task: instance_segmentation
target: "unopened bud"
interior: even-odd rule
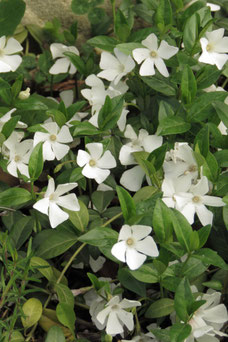
[[[24,100],[28,98],[29,98],[30,94],[30,89],[28,86],[27,89],[23,91],[20,92],[18,96],[19,99]]]

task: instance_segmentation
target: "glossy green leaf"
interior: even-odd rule
[[[143,81],[145,83],[151,88],[154,90],[167,96],[175,96],[176,94],[176,90],[174,85],[168,80],[165,77],[163,78],[159,76],[155,75],[152,77],[141,77],[141,78]]]
[[[101,130],[106,130],[114,128],[114,127],[119,119],[123,109],[124,99],[123,95],[119,95],[111,99],[110,98],[109,96],[106,96],[105,102],[103,106],[99,112],[98,119],[98,125]]]
[[[66,285],[59,283],[54,285],[54,290],[57,294],[59,302],[62,303],[66,303],[71,307],[73,308],[74,306],[74,297],[71,291]]]
[[[136,215],[136,209],[134,201],[128,192],[128,191],[123,188],[119,186],[117,186],[116,189],[123,215],[124,219],[125,219],[126,223],[134,216]]]
[[[174,305],[176,312],[178,316],[183,322],[187,322],[189,318],[189,308],[192,304],[194,302],[194,298],[192,293],[191,290],[189,282],[186,278],[183,278],[178,286],[175,294]]]
[[[78,238],[79,241],[88,243],[89,244],[95,246],[105,246],[108,240],[109,241],[113,241],[113,244],[117,242],[118,237],[118,233],[114,230],[110,228],[104,227],[97,227],[93,229],[82,235]]]
[[[49,281],[51,281],[52,280],[54,275],[53,272],[53,271],[49,263],[45,260],[39,257],[34,256],[34,257],[31,258],[30,265],[36,269]]]
[[[1,133],[4,135],[5,139],[9,138],[9,137],[14,130],[17,124],[20,119],[20,117],[21,116],[18,115],[14,116],[4,124],[2,128]]]
[[[198,38],[198,34],[200,17],[199,16],[197,12],[190,17],[188,19],[185,25],[183,35],[183,40],[184,46],[187,52],[191,54],[194,47],[197,42]]]
[[[20,22],[24,14],[25,10],[25,2],[21,0],[12,0],[8,1],[1,1],[0,4],[0,36],[2,37],[3,35],[8,36],[12,36],[17,26]]]
[[[190,334],[192,329],[190,325],[189,324],[179,323],[175,323],[175,324],[171,326],[170,332],[171,342],[184,342],[186,339]]]
[[[85,75],[86,71],[86,67],[84,62],[81,57],[72,52],[63,52],[65,53],[63,54],[69,58],[71,62],[75,67],[81,75]]]
[[[29,174],[31,179],[33,180],[37,180],[41,174],[43,170],[43,163],[44,165],[43,156],[43,142],[41,142],[37,144],[33,149],[29,159]]]
[[[222,269],[228,270],[228,266],[222,258],[217,253],[217,252],[209,248],[201,248],[201,249],[197,251],[194,253],[194,257],[196,257],[200,259],[201,261],[207,265],[212,265],[218,267]]]
[[[158,273],[153,264],[144,264],[146,265],[142,265],[139,269],[135,270],[134,271],[130,270],[129,271],[132,276],[139,281],[146,283],[157,283],[159,280]]]
[[[115,192],[113,191],[96,191],[94,192],[93,192],[91,197],[93,204],[99,212],[103,212],[108,206],[114,197],[115,196]]]
[[[156,301],[150,305],[145,314],[145,317],[150,318],[157,318],[166,316],[170,314],[174,311],[174,300],[169,298],[163,298]]]
[[[42,314],[42,305],[40,301],[36,298],[31,298],[27,300],[22,307],[23,312],[26,317],[21,317],[21,322],[22,320],[23,327],[27,329],[31,327],[38,322]]]
[[[32,200],[32,196],[30,192],[22,188],[10,188],[0,193],[0,207],[3,207],[14,208],[25,204]]]
[[[78,200],[80,206],[80,210],[78,211],[72,211],[67,209],[63,209],[69,214],[69,219],[72,223],[78,230],[82,232],[87,228],[89,221],[89,215],[88,210],[85,204],[80,200]]]
[[[172,234],[172,213],[171,211],[165,204],[161,199],[157,199],[154,211],[152,225],[159,242],[164,242],[169,239],[170,235]]]
[[[178,134],[186,132],[191,128],[191,124],[187,122],[186,121],[186,120],[181,117],[175,116],[170,116],[161,120],[159,123],[156,134],[159,135],[163,135]]]
[[[157,8],[155,16],[155,21],[158,28],[160,32],[166,32],[172,25],[172,8],[169,0],[161,0],[159,1],[159,5]]]
[[[120,41],[125,42],[127,39],[130,33],[131,29],[126,18],[125,17],[122,11],[118,8],[115,15],[114,26],[114,31],[117,37]]]
[[[188,104],[192,103],[196,95],[197,89],[197,85],[195,77],[193,72],[191,68],[187,65],[186,64],[182,73],[181,86],[181,91],[182,99],[184,103]]]
[[[56,308],[56,314],[59,321],[61,323],[65,326],[69,328],[72,334],[74,335],[75,325],[76,318],[75,313],[71,305],[70,305],[66,303],[59,303]]]
[[[192,228],[185,217],[178,211],[177,210],[173,210],[172,214],[172,218],[173,226],[177,239],[183,248],[188,252],[190,251],[190,240],[192,232]]]
[[[45,340],[45,342],[64,342],[66,341],[65,338],[63,331],[59,326],[52,326],[48,331],[47,336]]]
[[[105,36],[97,36],[93,38],[92,38],[87,41],[87,43],[95,47],[97,47],[103,50],[107,51],[112,52],[114,48],[115,48],[118,43],[118,40],[114,39],[113,37]]]

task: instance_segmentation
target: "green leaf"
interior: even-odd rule
[[[114,26],[114,31],[116,35],[119,40],[125,42],[127,39],[131,31],[131,29],[122,11],[118,8],[115,15]]]
[[[185,49],[188,53],[192,55],[192,52],[194,47],[197,42],[198,38],[198,34],[200,18],[198,13],[195,13],[188,19],[185,25],[183,35],[183,41]]]
[[[10,188],[0,193],[0,207],[5,207],[14,208],[25,204],[32,200],[32,196],[30,192],[22,188]]]
[[[25,340],[23,336],[19,331],[15,330],[14,331],[13,330],[11,334],[10,332],[6,334],[6,336],[3,341],[4,342],[9,342],[9,333],[10,335],[10,342],[24,342]],[[5,337],[5,334],[4,335]]]
[[[156,91],[165,95],[170,96],[175,96],[176,94],[176,90],[175,88],[167,78],[155,75],[152,77],[140,77],[143,81],[145,83],[151,88]]]
[[[59,255],[63,253],[76,243],[77,239],[77,236],[71,232],[65,229],[61,228],[61,226],[57,228],[52,230],[48,229],[49,230],[44,230],[36,235],[33,241],[33,249],[35,249],[35,255],[39,257],[41,257],[45,259],[50,259]]]
[[[218,176],[218,170],[219,170],[217,161],[214,155],[209,151],[206,158],[205,159],[203,166],[203,175],[205,175],[210,181],[214,183],[217,180]]]
[[[184,69],[182,73],[181,86],[181,91],[182,99],[185,104],[189,104],[192,103],[196,95],[197,89],[197,85],[194,74],[191,69],[188,65],[185,65]]]
[[[120,268],[118,272],[118,279],[122,285],[122,286],[131,291],[132,291],[142,297],[144,297],[146,294],[146,288],[145,284],[139,281],[132,276],[131,271],[127,268]]]
[[[73,294],[69,288],[66,285],[62,284],[58,284],[60,283],[56,284],[55,283],[54,290],[57,294],[59,302],[62,303],[66,303],[71,307],[73,308],[74,306],[74,298]]]
[[[117,242],[118,238],[118,233],[110,228],[104,227],[97,227],[93,229],[92,229],[88,232],[82,235],[78,238],[79,241],[88,243],[89,244],[95,246],[105,246],[108,240],[109,241],[113,241],[113,244]]]
[[[181,321],[187,322],[189,319],[189,311],[188,313],[189,308],[192,304],[194,302],[194,298],[192,293],[191,290],[189,282],[186,278],[183,278],[178,286],[175,294],[174,305],[176,312]]]
[[[159,242],[161,243],[164,242],[169,239],[169,238],[172,234],[172,213],[171,211],[160,198],[158,199],[157,199],[153,215],[153,219],[152,224],[154,230]]]
[[[174,116],[174,111],[171,105],[167,102],[162,100],[161,102],[160,100],[159,107],[158,117],[159,121],[160,121],[165,118],[170,116]]]
[[[207,225],[203,227],[197,231],[199,238],[199,247],[197,248],[202,248],[207,241],[211,231],[211,225]]]
[[[167,143],[164,143],[162,146],[156,149],[149,154],[148,159],[150,161],[152,161],[154,166],[157,171],[161,168],[164,162],[168,146]]]
[[[156,188],[152,186],[146,186],[137,191],[133,197],[133,199],[136,204],[146,200],[153,196],[157,191],[157,188]]]
[[[115,39],[111,37],[107,36],[97,36],[93,38],[92,38],[87,41],[87,43],[93,46],[93,47],[97,47],[101,49],[106,51],[113,52],[113,50],[116,46],[118,43],[119,42]]]
[[[71,8],[74,13],[78,15],[83,15],[87,13],[92,6],[92,4],[90,0],[72,0],[71,4]]]
[[[79,56],[72,52],[64,52],[64,55],[68,57],[69,57],[69,58],[71,62],[75,67],[81,75],[85,75],[86,73],[86,68],[85,64],[80,56]]]
[[[41,96],[39,96],[35,94],[33,94],[28,98],[23,100],[17,99],[16,98],[15,104],[15,108],[27,111],[26,110],[31,111],[29,110],[35,111],[44,110],[48,110],[48,109],[47,105],[44,102],[40,101],[44,98]]]
[[[217,81],[221,73],[221,70],[217,70],[219,69],[214,65],[207,65],[200,68],[200,69],[196,74],[197,88],[200,90],[204,89],[209,87]]]
[[[133,42],[128,42],[130,43],[125,43],[117,44],[116,48],[120,51],[126,54],[126,55],[130,55],[134,49],[138,48],[142,48],[143,47],[141,43]]]
[[[31,327],[38,322],[42,314],[42,305],[40,301],[36,298],[31,298],[27,300],[22,307],[22,310],[24,314],[26,317],[21,317],[21,320],[24,328],[27,329]]]
[[[215,102],[212,104],[218,115],[220,119],[225,125],[228,129],[228,105],[222,102]]]
[[[191,124],[187,122],[186,121],[186,120],[181,117],[174,116],[170,116],[161,120],[159,123],[156,134],[159,135],[179,134],[182,133],[189,131],[190,127],[191,129]]]
[[[29,174],[31,179],[33,180],[37,180],[41,174],[43,169],[43,163],[44,165],[43,158],[43,142],[41,142],[37,144],[33,149],[29,159]]]
[[[134,271],[130,270],[129,271],[132,276],[139,281],[152,284],[153,283],[157,283],[159,280],[158,272],[157,271],[153,265],[154,264],[145,264],[147,265],[142,265],[139,269],[135,270]]]
[[[78,122],[74,122],[70,123],[75,127],[73,134],[74,138],[76,136],[83,136],[87,135],[89,136],[100,135],[102,132],[99,130],[89,122],[80,122],[76,121]]]
[[[103,106],[99,112],[98,119],[98,125],[101,130],[106,130],[114,128],[114,127],[119,119],[123,109],[124,100],[124,96],[122,94],[111,99],[110,98],[109,96],[106,96],[105,102]]]
[[[11,88],[12,95],[14,99],[19,95],[19,93],[21,90],[23,82],[23,76],[21,73],[17,78],[13,84]]]
[[[217,91],[218,92],[212,92],[203,94],[198,97],[196,97],[188,113],[187,119],[191,122],[198,122],[206,120],[210,120],[213,116],[214,117],[215,113],[214,109],[218,108],[217,107],[217,105],[215,108],[213,102],[218,101],[224,101],[227,95],[225,92],[221,92]]]
[[[170,331],[171,342],[184,342],[186,339],[190,334],[192,329],[190,325],[188,324],[180,323],[176,323],[172,325]]]
[[[172,24],[172,8],[169,0],[160,0],[157,9],[155,16],[155,21],[158,28],[160,32],[164,33],[169,29],[171,28]]]
[[[31,258],[30,265],[31,266],[38,270],[48,281],[50,281],[52,280],[54,275],[53,272],[53,271],[49,263],[45,260],[39,257],[35,257],[35,256]]]
[[[0,4],[0,36],[2,37],[3,35],[8,36],[12,36],[17,26],[20,22],[24,14],[25,10],[25,2],[21,0],[12,0],[8,1],[1,1]]]
[[[209,248],[201,248],[201,249],[197,251],[194,253],[194,257],[196,257],[200,259],[201,261],[207,265],[212,265],[218,267],[222,269],[228,270],[228,266],[225,262],[217,253],[217,252]]]
[[[227,205],[223,207],[223,218],[225,225],[228,231],[228,206]]]
[[[87,227],[89,222],[89,215],[88,210],[85,204],[80,200],[78,200],[80,206],[80,210],[78,211],[72,211],[67,209],[63,209],[69,214],[69,219],[72,223],[79,231],[84,232],[84,231]]]
[[[131,218],[136,215],[136,209],[134,201],[128,192],[128,191],[123,188],[119,186],[117,186],[116,189],[120,204],[122,210],[123,216],[127,224]]]
[[[74,333],[75,327],[74,327],[76,319],[75,313],[73,309],[70,304],[64,303],[59,303],[56,308],[56,314],[59,321],[61,323],[65,326],[69,328],[73,336],[74,336]]]
[[[195,144],[197,144],[200,151],[200,154],[205,158],[206,158],[209,152],[209,129],[208,125],[205,125],[197,134],[195,140]]]
[[[190,241],[192,233],[192,228],[185,217],[178,211],[174,209],[173,208],[172,217],[173,226],[177,239],[181,245],[186,251],[186,252],[190,252]]]
[[[108,206],[114,197],[115,196],[115,192],[113,191],[96,191],[92,193],[91,199],[93,203],[93,204],[100,213],[104,211]]]
[[[56,109],[52,108],[54,109],[51,109],[46,111],[46,115],[52,118],[57,124],[60,128],[66,123],[66,118],[64,114],[60,111]]]
[[[14,221],[13,225],[10,230],[10,234],[9,235],[13,244],[16,248],[18,251],[21,247],[29,237],[31,234],[33,230],[34,223],[34,219],[30,216],[23,216],[17,220]]]
[[[200,259],[201,258],[190,257],[186,263],[184,265],[182,269],[182,274],[188,278],[189,280],[193,279],[197,277],[206,271],[207,267]]]
[[[168,315],[174,311],[174,300],[167,298],[163,298],[156,301],[150,305],[145,314],[145,317],[148,318],[156,318],[163,317]]]
[[[47,336],[45,340],[45,342],[64,342],[66,341],[65,338],[63,331],[59,326],[52,326],[48,331]]]
[[[18,115],[17,115],[13,117],[4,124],[2,128],[1,132],[4,136],[6,140],[11,134],[14,130],[18,121],[20,120],[20,116]]]

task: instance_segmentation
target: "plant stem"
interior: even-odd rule
[[[105,227],[118,218],[122,216],[122,212],[118,214],[117,214],[102,225],[102,227]]]

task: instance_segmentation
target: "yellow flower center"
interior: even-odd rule
[[[194,196],[192,199],[193,202],[196,203],[200,202],[200,197],[198,196]]]
[[[53,192],[49,197],[50,202],[51,201],[55,199],[55,194]]]
[[[118,310],[119,309],[119,305],[116,304],[112,306],[112,310]]]
[[[126,242],[128,246],[132,246],[134,244],[134,240],[132,238],[128,238],[126,241]]]
[[[57,138],[55,134],[51,134],[50,137],[51,142],[52,141],[56,141]]]
[[[210,52],[214,49],[213,48],[212,44],[208,43],[210,44],[207,44],[206,49],[209,53]]]
[[[19,162],[21,159],[22,158],[18,155],[17,154],[14,158],[15,163],[16,162]]]
[[[150,56],[154,58],[157,57],[157,52],[155,51],[151,51],[150,55],[152,55]]]
[[[184,175],[186,175],[190,173],[191,172],[196,172],[198,169],[199,168],[195,165],[190,165],[188,169],[184,172]]]
[[[96,165],[96,161],[92,159],[89,161],[89,165],[92,167],[94,167]]]

